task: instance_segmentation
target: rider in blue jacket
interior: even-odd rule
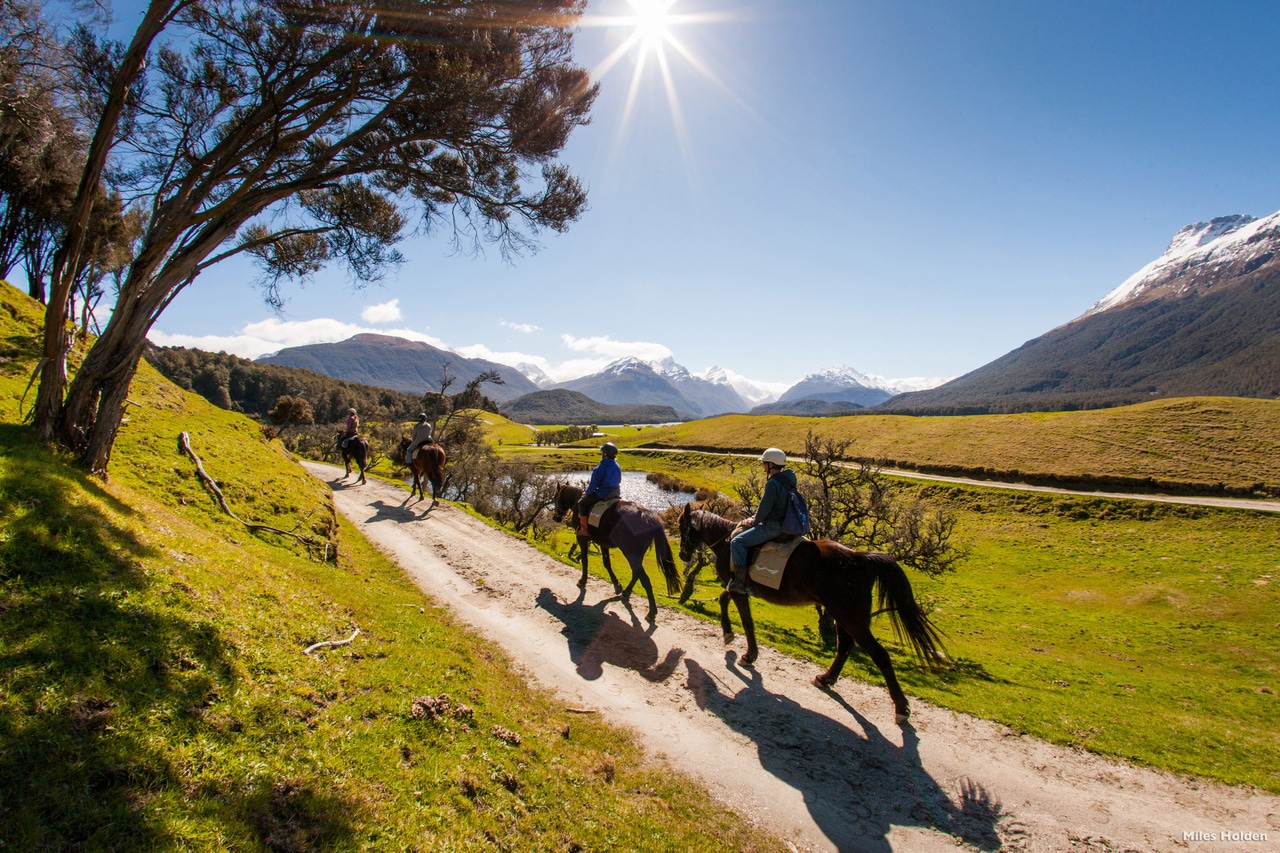
[[[588,517],[591,509],[598,501],[620,498],[621,470],[616,460],[618,449],[612,442],[607,442],[600,447],[602,458],[600,463],[594,468],[584,494],[576,506],[579,516],[579,535],[588,536]]]

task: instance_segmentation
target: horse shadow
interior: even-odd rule
[[[634,671],[652,683],[664,682],[674,673],[685,651],[678,648],[669,649],[661,660],[657,645],[652,638],[655,626],[643,627],[628,602],[622,601],[630,620],[626,622],[616,614],[604,609],[611,602],[621,600],[617,597],[609,598],[590,606],[583,604],[585,591],[580,591],[576,600],[564,603],[551,589],[543,587],[537,597],[537,605],[565,624],[561,632],[566,638],[571,659],[576,665],[578,674],[587,681],[601,678],[605,664]]]
[[[762,767],[800,792],[815,823],[839,851],[890,851],[888,835],[893,826],[920,826],[951,835],[980,850],[996,851],[1003,846],[995,827],[1004,813],[1001,805],[978,784],[967,779],[956,793],[959,806],[923,768],[919,754],[919,737],[910,725],[901,726],[904,744],[900,747],[886,738],[878,728],[834,692],[827,691],[856,721],[862,733],[764,688],[759,672],[738,669],[735,656],[731,652],[728,668],[746,687],[735,694],[722,692],[716,679],[694,660],[686,658],[687,686],[699,708],[714,714],[756,745]]]
[[[398,505],[388,504],[381,500],[376,500],[367,505],[375,512],[373,517],[365,521],[369,522],[392,521],[399,523],[407,523],[425,519],[432,513],[430,508],[420,514],[415,513],[413,508],[404,504]]]

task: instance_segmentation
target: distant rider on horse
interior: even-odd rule
[[[787,460],[783,450],[776,448],[767,448],[760,457],[765,470],[767,481],[758,509],[749,527],[730,541],[730,548],[733,576],[725,586],[729,593],[747,594],[748,564],[748,552],[750,548],[765,543],[782,535],[782,524],[786,514],[790,491],[797,489],[797,479],[794,472],[786,468]]]
[[[619,498],[622,473],[619,465],[616,460],[618,449],[612,442],[605,442],[600,449],[602,457],[600,463],[593,469],[592,474],[583,496],[579,501],[576,508],[579,515],[579,535],[588,536],[588,518],[592,507],[600,501]]]
[[[359,418],[355,408],[349,408],[349,413],[347,418],[345,430],[342,437],[341,445],[345,450],[350,439],[357,435],[359,427]]]
[[[426,413],[420,413],[418,422],[414,426],[410,443],[405,455],[405,465],[411,465],[416,451],[419,447],[433,442],[433,426],[429,421]]]

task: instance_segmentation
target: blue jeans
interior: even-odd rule
[[[776,522],[769,522],[764,524],[751,527],[731,540],[730,545],[731,561],[734,566],[746,566],[748,562],[748,549],[774,539],[781,535],[781,525]]]

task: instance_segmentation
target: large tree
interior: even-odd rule
[[[428,233],[442,226],[456,241],[494,241],[506,252],[531,246],[541,228],[564,229],[586,209],[584,188],[556,159],[574,128],[585,123],[597,90],[572,60],[572,27],[584,8],[584,0],[490,0],[486,2],[275,0],[153,1],[130,46],[106,44],[81,33],[77,42],[100,115],[77,200],[81,213],[110,156],[112,182],[148,212],[137,255],[125,276],[110,320],[69,384],[65,374],[67,277],[84,251],[87,216],[73,217],[66,242],[55,261],[46,321],[45,358],[35,416],[40,433],[74,448],[92,469],[105,472],[123,405],[149,330],[173,297],[213,264],[237,254],[250,254],[265,266],[265,296],[274,302],[285,279],[308,276],[330,261],[345,262],[357,283],[374,280],[400,258],[394,247],[413,215]]]

